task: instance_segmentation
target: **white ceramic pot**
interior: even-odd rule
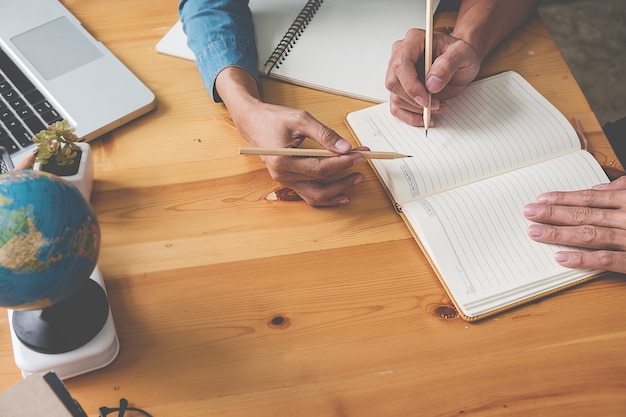
[[[94,165],[92,152],[89,144],[82,142],[75,143],[81,148],[82,152],[80,157],[78,173],[68,176],[64,175],[60,177],[77,187],[87,202],[89,202],[93,186],[94,174]],[[35,170],[41,170],[40,164],[36,163],[34,167]]]

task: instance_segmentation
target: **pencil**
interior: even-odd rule
[[[426,26],[425,33],[426,31],[425,46],[425,62],[424,83],[424,87],[426,76],[431,68],[432,60],[432,52],[433,30],[433,0],[426,0]],[[425,134],[427,137],[431,114],[431,100],[432,98],[431,93],[428,93],[427,103],[423,110],[423,115]]]
[[[261,155],[284,156],[326,157],[333,157],[342,155],[323,149],[291,148],[271,148],[249,147],[239,147],[239,155]],[[368,159],[394,159],[411,157],[410,155],[406,155],[393,152],[375,151],[363,151],[355,150],[349,153],[359,153]]]

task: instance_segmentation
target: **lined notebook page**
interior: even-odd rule
[[[464,89],[462,94],[448,101],[450,110],[446,115],[436,116],[436,127],[429,129],[427,138],[423,128],[414,127],[400,121],[390,114],[388,102],[348,114],[347,120],[361,144],[378,151],[396,151],[414,157],[396,160],[377,160],[373,163],[396,201],[402,204],[412,199],[438,192],[580,149],[580,144],[574,129],[561,113],[516,72],[507,72],[476,82]]]
[[[609,181],[606,175],[592,155],[585,151],[579,151],[558,158],[413,202],[404,206],[403,211],[441,273],[458,303],[466,306],[472,314],[480,314],[496,305],[505,305],[532,295],[540,294],[551,288],[568,283],[577,273],[581,279],[589,275],[589,271],[573,270],[559,266],[553,259],[555,252],[565,248],[536,242],[527,237],[527,228],[531,223],[522,216],[522,209],[527,203],[535,201],[537,195],[545,191],[586,189],[593,185]]]

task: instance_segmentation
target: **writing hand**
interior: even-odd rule
[[[474,48],[462,40],[440,32],[434,32],[433,37],[433,53],[434,61],[429,72],[425,77],[425,86],[420,80],[420,75],[423,76],[425,31],[420,29],[410,29],[402,40],[397,41],[393,44],[391,56],[388,66],[385,83],[386,87],[390,92],[390,108],[393,115],[412,125],[423,126],[422,108],[427,102],[427,92],[433,93],[431,107],[433,114],[444,114],[447,110],[447,105],[441,101],[459,94],[476,76],[480,68],[480,59]]]
[[[567,267],[606,270],[615,272],[626,273],[626,177],[621,177],[611,183],[596,185],[592,189],[569,192],[549,192],[538,196],[537,202],[526,205],[523,210],[524,216],[528,219],[538,223],[529,226],[528,234],[535,241],[593,249],[590,253],[574,249],[557,253],[555,258],[558,263]]]

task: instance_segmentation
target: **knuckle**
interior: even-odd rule
[[[390,67],[390,71],[387,72],[384,83],[385,84],[385,88],[390,91],[394,91],[395,90],[397,85],[398,85],[396,76],[395,75],[395,70],[393,70],[394,69]]]
[[[285,176],[279,171],[277,171],[269,170],[270,176],[274,181],[279,183],[285,185]]]
[[[556,219],[557,213],[556,207],[552,205],[551,205],[542,204],[538,205],[538,212],[536,217],[540,219],[544,219],[548,221],[552,221]]]
[[[559,238],[560,234],[560,229],[556,227],[544,225],[544,238],[548,240],[546,241],[553,242],[557,242]]]
[[[564,205],[564,199],[565,195],[563,192],[559,192],[553,191],[554,192],[550,192],[546,193],[549,202],[546,204],[553,205]]]
[[[580,237],[583,242],[588,243],[593,242],[595,239],[597,235],[597,230],[596,226],[590,225],[584,225],[580,230]]]
[[[574,214],[573,219],[577,224],[585,224],[589,223],[591,217],[592,211],[592,209],[588,207],[578,207],[574,210]]]
[[[614,252],[606,250],[601,250],[596,252],[596,255],[599,262],[602,267],[608,269],[608,268],[616,263],[615,254]]]
[[[263,162],[266,166],[268,170],[279,170],[281,165],[280,158],[271,156],[267,156],[261,158]]]
[[[287,178],[288,176],[286,172],[283,168],[283,164],[280,162],[280,158],[268,158],[266,161],[266,167],[269,174],[272,179],[277,182],[283,184],[287,183]]]
[[[325,170],[321,165],[322,164],[315,164],[315,165],[311,167],[310,171],[308,174],[312,177],[318,180],[319,180],[323,179],[327,177],[327,174]]]
[[[307,121],[312,117],[308,111],[300,109],[293,109],[293,116],[296,126],[303,124]]]
[[[324,125],[321,125],[319,129],[318,136],[322,142],[322,143],[333,142],[337,135],[337,133],[332,129]]]
[[[624,188],[622,187],[626,186],[626,176],[621,176],[612,182],[615,184],[620,188]]]
[[[581,190],[581,198],[584,202],[588,203],[594,201],[599,191],[591,189]]]

